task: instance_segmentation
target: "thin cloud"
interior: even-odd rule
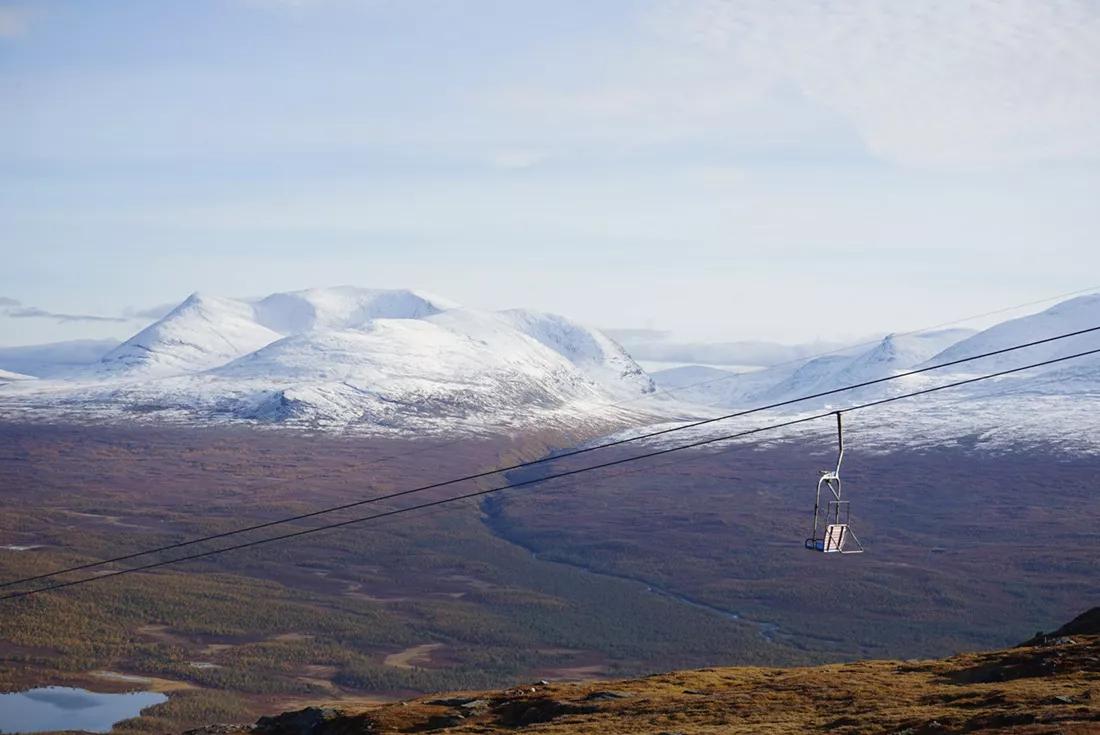
[[[20,300],[10,297],[0,296],[0,316],[18,319],[51,319],[61,323],[77,323],[81,322],[98,323],[123,323],[136,320],[143,321],[160,319],[172,310],[177,304],[167,303],[141,309],[125,308],[120,316],[110,316],[91,314],[78,314],[52,311],[38,307],[24,305]]]
[[[130,320],[122,317],[52,312],[36,307],[28,306],[9,308],[4,311],[5,315],[11,318],[23,319],[32,318],[52,319],[60,323],[87,322],[125,322]]]
[[[936,168],[983,168],[1001,164],[1100,155],[1100,54],[1100,5],[1089,0],[1005,3],[992,0],[932,0],[920,3],[888,3],[877,0],[739,0],[664,0],[651,23],[668,42],[681,49],[695,48],[694,63],[724,71],[713,92],[721,97],[736,79],[751,78],[768,90],[792,87],[808,99],[844,118],[857,130],[868,150],[880,157],[913,166]]]

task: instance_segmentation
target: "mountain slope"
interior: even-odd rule
[[[843,350],[799,362],[787,363],[757,371],[742,373],[725,373],[715,370],[701,379],[702,385],[693,385],[687,378],[687,368],[662,372],[655,377],[659,384],[683,400],[703,405],[731,407],[777,402],[889,376],[913,367],[950,345],[975,333],[971,329],[945,329],[926,333],[889,335],[870,347]]]
[[[563,356],[585,374],[596,382],[607,387],[620,390],[624,388],[631,392],[651,393],[656,389],[653,381],[620,345],[607,336],[595,330],[584,327],[561,316],[520,309],[499,312],[513,327]]]
[[[260,719],[255,726],[218,726],[190,731],[190,735],[249,733],[272,735],[343,735],[438,731],[453,733],[501,733],[532,732],[565,735],[596,733],[737,734],[814,732],[931,735],[935,733],[1086,733],[1100,730],[1100,635],[1092,633],[1030,646],[923,661],[869,661],[790,669],[739,667],[679,671],[633,680],[571,683],[539,682],[504,690],[431,696],[387,705],[359,706],[337,703]]]
[[[217,367],[279,339],[280,334],[258,323],[252,305],[238,300],[202,295],[195,293],[165,316],[106,354],[97,366],[102,374],[152,377],[195,372]]]
[[[1079,330],[1100,326],[1100,293],[1069,299],[1039,313],[1003,322],[980,332],[943,350],[929,359],[927,363],[940,363]],[[1055,358],[1100,346],[1100,332],[1086,334],[984,359],[961,371],[987,372]]]
[[[918,334],[889,335],[869,349],[853,356],[830,355],[817,358],[803,365],[789,376],[752,398],[765,402],[774,402],[827,391],[841,387],[880,379],[911,369],[952,344],[973,334],[973,330],[952,329]]]
[[[582,398],[598,402],[605,393],[559,354],[510,328],[506,320],[487,314],[455,310],[425,319],[376,319],[359,329],[308,333],[287,337],[209,373],[208,379],[258,386],[261,395],[251,415],[258,418],[301,418],[307,415],[333,420],[368,421],[385,424],[412,419],[466,418],[499,419],[534,408],[554,409]]]

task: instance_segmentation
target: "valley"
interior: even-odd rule
[[[776,638],[819,660],[858,657],[907,657],[1005,645],[1100,594],[1094,566],[1098,549],[1092,522],[1100,513],[1100,500],[1095,493],[1096,463],[1092,457],[1069,457],[1047,451],[994,454],[959,446],[861,452],[857,443],[845,455],[845,496],[852,502],[852,527],[868,550],[865,554],[840,558],[805,551],[818,470],[835,462],[834,450],[820,434],[800,441],[733,445],[650,461],[645,472],[593,474],[580,486],[557,488],[554,483],[487,498],[483,504],[493,530],[538,555],[609,577],[631,579],[698,603],[777,627]],[[565,471],[582,458],[568,458],[538,472]],[[643,450],[618,450],[621,457]]]
[[[869,553],[839,558],[804,549],[818,470],[836,462],[831,411],[981,375],[981,363],[947,371],[900,375],[943,358],[999,349],[1093,323],[1100,300],[1085,296],[987,330],[889,336],[868,347],[741,375],[681,371],[649,377],[621,347],[600,332],[550,314],[521,310],[479,312],[413,291],[337,287],[276,294],[252,301],[195,295],[91,363],[34,364],[33,354],[60,355],[62,348],[19,353],[36,376],[0,376],[0,580],[18,579],[542,458],[536,466],[367,504],[62,576],[61,583],[353,519],[667,449],[826,411],[824,419],[439,506],[0,603],[0,689],[11,693],[56,684],[93,692],[157,691],[168,699],[115,727],[116,732],[171,732],[216,721],[240,721],[314,702],[375,704],[434,691],[502,687],[518,681],[629,677],[700,666],[786,666],[939,655],[1005,646],[1100,596],[1095,574],[1096,458],[1100,450],[1096,355],[865,411],[848,410],[844,480],[854,529]],[[1026,348],[994,366],[1011,368],[1096,347],[1095,331]],[[663,434],[681,423],[887,377],[889,382]],[[567,457],[562,453],[652,432],[657,436]]]
[[[168,701],[117,727],[118,732],[172,731],[215,721],[240,721],[306,703],[383,701],[432,691],[501,686],[515,681],[634,676],[675,668],[753,664],[774,666],[990,648],[1034,632],[1048,619],[1100,594],[1092,572],[1095,550],[1087,519],[1095,516],[1091,463],[1037,456],[1007,460],[945,452],[926,456],[882,455],[851,458],[855,523],[870,552],[862,557],[828,558],[802,550],[809,483],[830,448],[782,445],[765,449],[738,447],[554,481],[484,501],[422,511],[417,514],[18,600],[0,621],[0,687],[8,691],[56,683],[104,691],[155,689],[169,693]],[[566,436],[412,442],[249,430],[5,425],[0,480],[7,491],[0,541],[24,551],[0,551],[0,573],[7,579],[389,491],[544,453],[571,440]],[[936,485],[921,479],[931,465],[945,469]],[[442,488],[427,495],[441,498],[459,488]],[[556,472],[581,458],[552,462]]]
[[[1100,735],[1100,135],[1100,0],[871,2],[856,0],[669,0],[490,2],[339,0],[0,0],[0,714],[0,735],[363,735],[443,733],[578,735]]]
[[[796,650],[766,644],[754,628],[645,592],[636,583],[595,578],[565,565],[542,561],[488,532],[474,503],[285,544],[278,544],[10,602],[12,612],[0,618],[0,687],[9,692],[53,683],[114,692],[151,686],[171,691],[169,701],[117,730],[163,732],[212,721],[245,719],[303,701],[387,699],[440,689],[493,686],[524,677],[554,678],[653,672],[671,661],[687,666],[709,663],[716,645],[734,660],[798,662],[807,659]],[[507,458],[537,456],[564,437],[527,438],[522,442],[468,440],[436,444],[232,430],[138,429],[4,426],[0,474],[7,505],[0,522],[0,540],[32,551],[0,551],[0,574],[7,579],[254,522],[491,466]]]

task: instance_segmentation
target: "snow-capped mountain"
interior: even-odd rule
[[[195,293],[166,315],[106,354],[95,367],[104,374],[150,377],[184,374],[214,368],[280,339],[281,335],[257,322],[254,305],[233,299],[202,295]]]
[[[518,309],[499,312],[502,317],[516,329],[560,354],[595,382],[616,388],[627,386],[629,390],[651,393],[655,387],[652,380],[621,346],[601,332],[591,329],[578,330],[576,324],[560,316]]]
[[[853,356],[829,355],[811,360],[770,388],[752,397],[766,403],[788,400],[794,397],[814,394],[888,377],[913,368],[950,345],[973,334],[974,330],[952,329],[919,334],[888,335],[874,346]]]
[[[930,364],[947,362],[1057,335],[1100,326],[1100,294],[1092,294],[1067,300],[1039,313],[1003,322],[944,348],[928,360]],[[1038,362],[1076,353],[1096,346],[1099,339],[1097,331],[984,359],[973,365],[978,372],[994,371],[1027,363]]]
[[[888,335],[873,346],[843,350],[799,362],[791,362],[762,370],[744,373],[715,371],[702,381],[684,384],[685,368],[655,373],[654,378],[660,388],[672,391],[683,400],[706,405],[730,407],[775,403],[889,376],[912,368],[948,346],[974,334],[974,330],[950,329],[924,333]]]
[[[478,312],[420,292],[339,287],[273,294],[257,301],[193,294],[171,312],[116,347],[73,380],[38,381],[36,388],[0,394],[0,403],[98,413],[117,413],[190,420],[242,420],[364,429],[510,429],[552,415],[606,420],[626,412],[615,404],[654,392],[652,381],[616,343],[600,333],[559,316],[521,310]]]
[[[849,430],[864,448],[958,443],[998,450],[1008,446],[1044,446],[1072,452],[1100,454],[1100,354],[1028,370],[852,414]],[[860,353],[823,355],[805,362],[741,374],[723,375],[717,370],[698,375],[706,382],[685,381],[686,368],[654,373],[658,387],[695,404],[703,415],[740,410],[797,399],[817,393],[1100,325],[1100,294],[1071,299],[1036,314],[1004,322],[979,332],[949,330],[920,334],[891,335]],[[906,392],[944,385],[984,374],[1027,366],[1034,363],[1100,348],[1100,331],[1081,335],[859,389],[787,405],[779,413],[796,414],[841,408]],[[775,416],[773,411],[766,417],[755,414],[720,425],[731,432],[755,426]],[[829,439],[830,429],[807,423],[784,434]],[[676,437],[676,441],[691,441],[693,431]]]
[[[407,290],[366,289],[344,286],[273,294],[256,302],[194,293],[168,314],[109,352],[100,360],[97,369],[117,374],[156,377],[194,373],[222,366],[235,359],[250,354],[286,336],[361,328],[378,319],[421,319],[455,307],[453,303]]]
[[[2,348],[0,358],[0,416],[136,417],[194,422],[244,421],[287,426],[410,433],[511,432],[549,424],[598,428],[616,423],[712,415],[778,403],[1100,324],[1100,296],[1078,297],[1031,316],[1010,320],[978,332],[956,329],[889,335],[876,342],[742,374],[695,365],[655,373],[656,384],[618,343],[600,332],[558,316],[517,309],[498,312],[475,311],[422,292],[338,287],[275,294],[254,300],[195,295],[87,367],[49,365],[44,354],[70,355],[68,347]],[[991,441],[1021,441],[1025,437],[1100,448],[1100,357],[1095,356],[990,380],[877,409],[853,429],[876,442],[919,443],[967,433]],[[1100,347],[1098,332],[786,406],[781,414],[837,408]],[[5,355],[31,361],[37,380],[4,362]]]

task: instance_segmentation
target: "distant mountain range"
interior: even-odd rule
[[[621,413],[610,404],[654,392],[654,383],[620,346],[600,333],[559,316],[523,310],[479,312],[415,291],[335,287],[274,294],[256,301],[193,294],[163,317],[90,363],[36,366],[43,380],[4,380],[0,404],[70,414],[127,414],[202,421],[242,420],[337,428],[507,430],[553,416],[605,419]]]
[[[9,347],[0,347],[0,369],[39,378],[62,377],[97,361],[104,355],[119,344],[119,340],[105,339],[82,339],[46,344]]]
[[[1093,355],[943,391],[851,415],[848,432],[859,437],[861,444],[879,447],[964,443],[982,449],[1029,446],[1075,453],[1100,453],[1100,355]],[[981,331],[957,329],[890,335],[860,350],[849,349],[750,372],[736,373],[711,367],[688,366],[652,373],[661,393],[669,392],[681,401],[695,405],[700,414],[736,411],[794,399],[1100,325],[1100,295],[1088,295],[1065,301],[1039,313],[1006,321]],[[786,406],[785,414],[840,408],[1100,348],[1100,332],[1093,332],[880,384]],[[720,426],[746,428],[769,421],[756,414]],[[791,431],[827,437],[815,423]],[[689,435],[676,434],[676,441],[688,441]]]
[[[894,375],[909,370],[952,361],[1061,334],[1100,325],[1100,295],[1089,295],[1062,302],[1040,313],[1006,321],[979,332],[966,329],[945,329],[918,333],[892,334],[861,350],[845,349],[756,371],[740,373],[702,366],[688,366],[652,373],[660,389],[673,391],[680,400],[711,406],[730,408],[778,402]],[[973,374],[994,372],[1100,347],[1100,333],[1092,333],[999,355],[925,374],[926,376],[845,395],[844,400],[912,389],[915,384]],[[1027,374],[1036,389],[1057,394],[1100,392],[1100,360],[1094,357],[1052,366]],[[1005,381],[987,383],[979,392],[1004,391]],[[1071,384],[1050,379],[1060,375],[1086,377]]]
[[[805,346],[775,350],[766,343],[723,343],[716,354],[741,346],[740,360],[758,360],[770,351],[781,363],[744,373],[702,365],[688,365],[647,375],[629,352],[604,333],[559,316],[524,310],[482,312],[418,291],[365,289],[347,286],[278,293],[254,301],[193,294],[160,319],[123,342],[84,341],[0,349],[0,415],[88,418],[134,417],[203,423],[241,421],[336,430],[509,432],[547,421],[601,425],[624,420],[636,423],[775,403],[1100,324],[1100,295],[1081,296],[1032,315],[1004,322],[984,330],[951,329],[889,335],[870,345],[828,348],[815,355]],[[955,425],[965,415],[972,429],[994,434],[1008,426],[1026,435],[1062,435],[1100,447],[1100,425],[1092,408],[1100,399],[1100,359],[1093,357],[987,382],[897,409],[915,426],[943,411]],[[1100,347],[1098,332],[797,405],[790,410],[811,410],[874,398]],[[623,330],[615,332],[629,344],[651,338]],[[960,412],[944,403],[975,398]],[[879,436],[902,430],[890,424]]]

